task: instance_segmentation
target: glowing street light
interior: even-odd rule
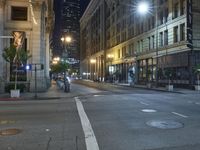
[[[71,37],[69,36],[68,35],[65,39],[66,42],[69,43],[72,41]]]
[[[69,36],[65,36],[67,37],[62,37],[61,40],[63,42],[70,43],[72,40],[73,39]]]
[[[140,2],[137,7],[137,11],[141,14],[145,14],[148,13],[149,9],[149,7],[148,3],[143,1],[144,2]]]

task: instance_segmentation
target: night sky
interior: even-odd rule
[[[81,14],[83,14],[90,0],[80,0],[81,6]]]
[[[54,0],[54,6],[55,18],[55,22],[53,34],[53,40],[52,44],[53,52],[54,55],[61,55],[60,40],[60,36],[61,32],[60,34],[61,22],[61,2],[63,1],[59,0]],[[81,17],[84,12],[86,8],[90,1],[91,0],[80,0],[81,12]]]

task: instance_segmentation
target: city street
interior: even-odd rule
[[[65,93],[59,89],[54,84],[52,89],[56,94],[54,99],[33,100],[13,101],[0,101],[0,150],[200,150],[200,93],[192,94],[173,93],[126,87],[117,87],[106,90],[100,90],[91,88],[76,84],[72,84],[71,93]]]

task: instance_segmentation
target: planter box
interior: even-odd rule
[[[195,89],[196,91],[200,91],[200,85],[195,85]]]
[[[173,91],[173,85],[166,85],[166,89],[169,91]]]
[[[14,90],[11,90],[10,93],[12,98],[16,97],[15,98],[21,97],[20,96],[20,90],[18,89]]]
[[[152,83],[147,83],[146,87],[147,85],[147,88],[152,88]]]
[[[134,87],[135,85],[135,83],[134,82],[130,82],[130,87]]]

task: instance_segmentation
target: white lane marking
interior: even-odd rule
[[[86,147],[87,150],[99,150],[99,148],[95,135],[89,120],[86,114],[81,101],[80,102],[79,98],[75,97],[76,104],[77,106],[78,112],[81,122],[85,137]]]
[[[184,118],[188,118],[188,116],[175,112],[171,112],[174,114]]]
[[[139,102],[142,104],[147,106],[150,105],[144,102]]]
[[[104,95],[92,95],[95,97],[99,97]]]

